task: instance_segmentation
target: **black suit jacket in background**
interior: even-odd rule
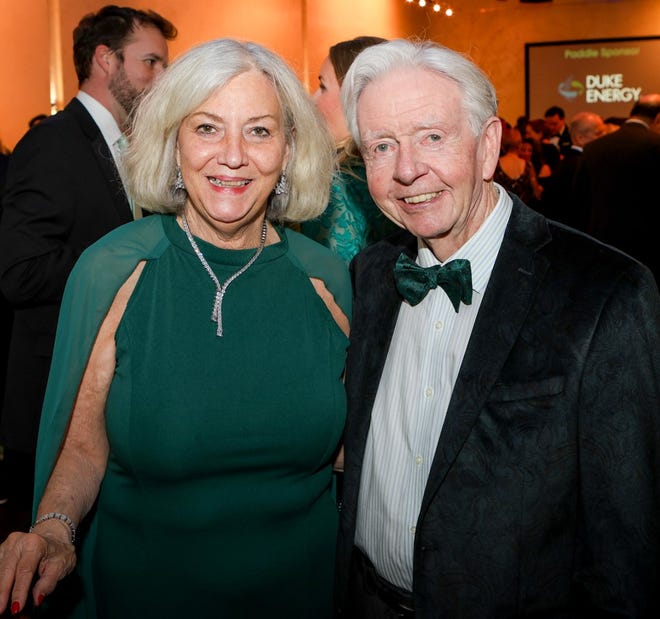
[[[559,137],[558,144],[558,148],[562,156],[566,156],[570,152],[572,144],[572,139],[567,125],[565,125],[563,130]]]
[[[582,618],[591,617],[657,617],[660,610],[660,297],[651,273],[636,261],[584,235],[549,221],[514,198],[513,211],[463,360],[434,457],[416,528],[414,554],[414,597],[417,619],[498,619],[514,617]],[[400,252],[416,256],[416,238],[403,231],[362,251],[351,264],[355,293],[347,370],[348,416],[345,434],[344,494],[338,550],[338,614],[351,616],[343,602],[354,535],[362,462],[374,402],[401,302],[391,272]]]
[[[660,207],[660,136],[638,123],[625,122],[619,130],[594,140],[586,145],[577,171],[575,185],[575,199],[586,205],[589,215],[587,230],[593,236],[624,251],[650,267],[658,282],[660,277],[660,256],[657,228],[653,223]]]
[[[33,127],[20,141],[11,155],[3,200],[0,224],[0,290],[15,309],[0,441],[9,448],[28,453],[34,453],[43,397],[49,369],[60,302],[66,280],[72,267],[83,250],[111,230],[133,219],[130,207],[113,159],[99,129],[78,99],[73,99],[64,110]]]
[[[542,204],[541,212],[547,217],[582,231],[586,231],[588,214],[584,201],[576,199],[574,185],[578,167],[582,156],[582,151],[572,147],[561,161],[556,172],[547,178],[541,200]]]

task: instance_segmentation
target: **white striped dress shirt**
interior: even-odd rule
[[[402,303],[374,404],[362,470],[355,543],[372,561],[380,575],[391,583],[408,591],[412,591],[413,553],[415,530],[425,487],[453,389],[471,333],[512,210],[512,200],[500,186],[496,185],[500,195],[497,204],[480,228],[449,260],[464,258],[471,262],[473,294],[472,305],[461,304],[457,314],[446,294],[440,287],[430,291],[421,303],[413,307],[406,302]],[[424,267],[440,264],[430,250],[420,242],[417,263]]]

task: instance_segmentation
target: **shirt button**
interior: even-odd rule
[[[436,330],[440,330],[443,328],[443,324],[441,320],[438,320],[435,324],[435,328]]]
[[[411,526],[409,529],[409,532],[413,534],[416,532],[416,528],[415,526]]]
[[[427,388],[425,391],[425,396],[428,398],[432,396],[433,394],[433,389],[431,388]]]
[[[419,466],[423,464],[423,458],[421,455],[417,455],[415,458],[415,464]]]

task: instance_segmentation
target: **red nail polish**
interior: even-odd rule
[[[37,607],[39,607],[42,603],[44,599],[44,595],[42,594],[40,594],[37,599],[36,604]]]
[[[11,615],[15,615],[19,613],[21,609],[20,603],[18,601],[14,601],[11,605]]]

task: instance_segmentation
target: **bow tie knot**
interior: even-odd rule
[[[418,265],[403,253],[398,257],[394,270],[394,276],[397,289],[402,296],[406,300],[413,306],[421,302],[430,290],[439,286],[443,289],[449,298],[456,312],[458,312],[461,300],[468,305],[472,303],[472,283],[470,261],[463,259],[455,259],[443,265],[437,265],[425,268]]]

